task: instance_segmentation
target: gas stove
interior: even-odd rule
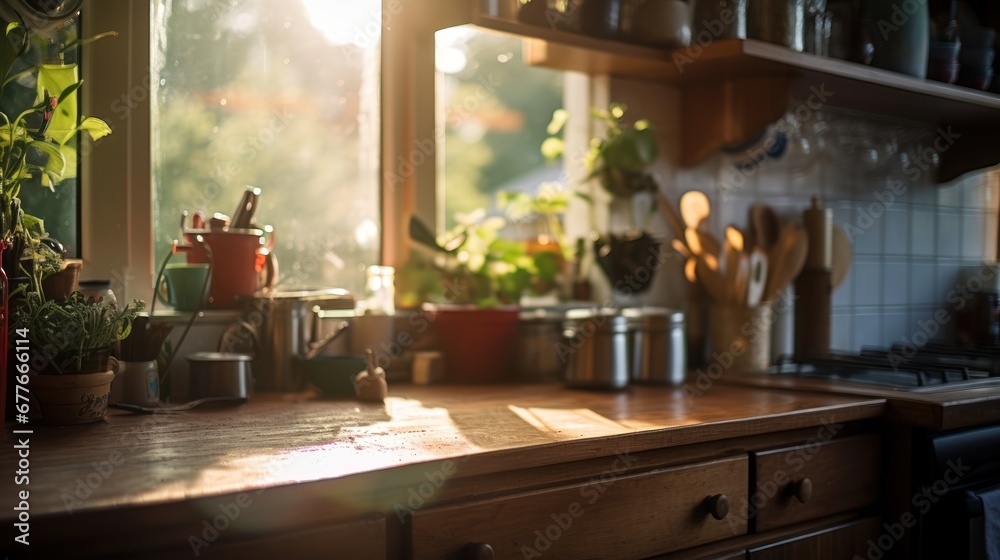
[[[859,354],[838,353],[781,360],[769,373],[779,375],[823,379],[831,381],[862,384],[897,390],[920,392],[934,392],[993,386],[1000,386],[1000,347],[986,346],[965,347],[940,344],[930,344],[922,347],[896,345],[890,348],[863,348]]]

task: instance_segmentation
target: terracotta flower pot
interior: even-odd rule
[[[42,288],[46,299],[51,299],[57,301],[63,301],[67,299],[72,292],[76,290],[82,266],[81,262],[69,262],[63,270],[47,277],[42,282]]]
[[[103,418],[106,412],[112,383],[115,376],[113,371],[106,372],[68,375],[33,375],[29,377],[28,387],[30,398],[30,411],[29,416],[33,422],[51,425],[71,425],[95,422]]]
[[[472,307],[457,306],[452,308],[439,308],[428,314],[435,329],[444,360],[445,378],[450,383],[493,383],[513,381],[518,377],[512,369],[516,346],[519,315],[519,308],[515,306],[485,309]]]

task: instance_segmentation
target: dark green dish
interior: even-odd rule
[[[355,397],[356,393],[354,379],[357,374],[365,370],[366,364],[364,358],[352,356],[343,356],[339,357],[317,357],[310,360],[295,359],[294,366],[298,373],[307,381],[321,391],[323,395],[333,397]]]

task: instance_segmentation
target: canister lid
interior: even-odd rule
[[[627,308],[622,310],[621,313],[628,321],[630,327],[638,329],[665,329],[671,327],[677,327],[685,325],[685,317],[684,313],[678,310],[660,307],[642,307],[640,308]]]
[[[253,360],[252,356],[245,354],[214,352],[197,352],[185,356],[189,362],[248,362]]]
[[[627,332],[629,327],[627,318],[621,314],[619,310],[614,308],[589,308],[587,309],[573,309],[566,312],[566,320],[564,324],[566,328],[571,329],[583,328],[583,324],[589,324],[597,333]]]

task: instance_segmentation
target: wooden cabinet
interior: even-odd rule
[[[946,182],[967,172],[997,164],[995,127],[1000,123],[1000,95],[913,77],[846,61],[797,52],[778,45],[755,40],[726,39],[703,42],[673,51],[640,46],[478,14],[471,21],[479,27],[524,37],[526,61],[534,65],[593,74],[605,74],[644,82],[669,84],[680,88],[682,95],[681,125],[686,139],[680,146],[679,161],[686,166],[697,164],[723,146],[743,144],[789,109],[793,98],[811,109],[827,106],[925,124],[954,130],[961,139],[943,153],[937,181]]]
[[[869,541],[874,542],[880,537],[880,519],[872,517],[804,535],[796,536],[751,549],[746,556],[750,560],[846,560],[858,557],[867,558],[867,549],[870,545]]]
[[[493,557],[498,558],[642,558],[746,534],[746,511],[738,511],[748,498],[748,456],[739,456],[634,475],[617,476],[620,458],[609,458],[609,470],[586,482],[540,491],[415,512],[412,521],[413,558],[420,559]]]
[[[751,506],[751,517],[754,521],[754,529],[759,532],[829,515],[862,508],[875,502],[879,496],[880,464],[880,439],[878,435],[870,434],[835,439],[824,443],[817,442],[760,452],[752,453],[755,475]]]
[[[327,560],[333,558],[340,560],[373,560],[387,558],[385,517],[380,515],[331,525],[234,542],[205,542],[203,547],[171,550],[156,554],[144,553],[143,557],[149,559],[195,557],[210,560],[247,560],[253,558],[286,558],[300,560]]]

